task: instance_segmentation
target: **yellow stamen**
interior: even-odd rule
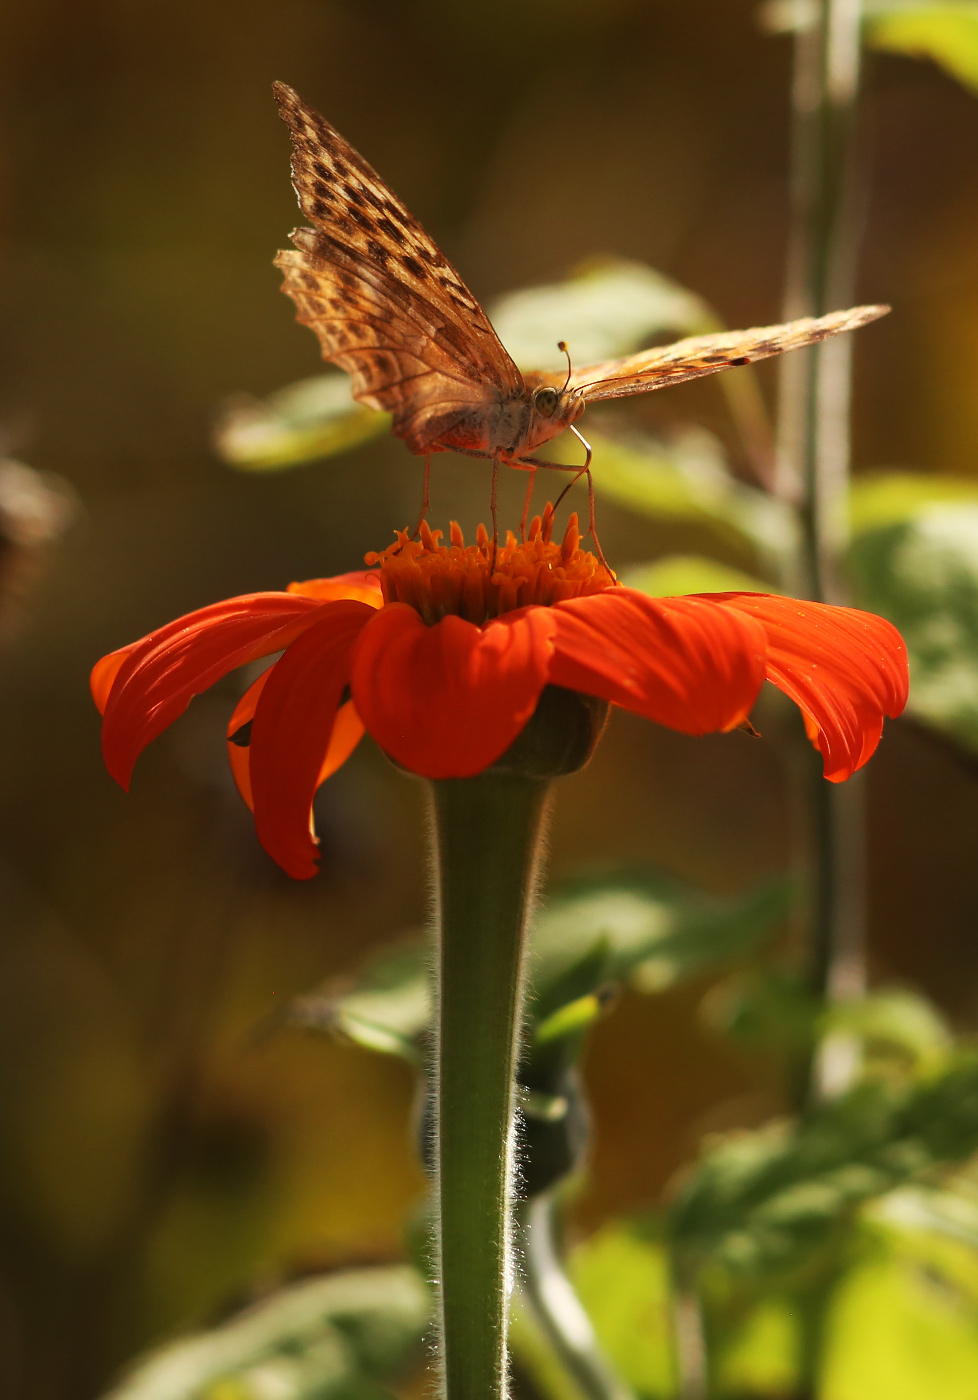
[[[442,533],[422,522],[417,540],[408,539],[408,531],[398,532],[397,541],[381,553],[369,553],[364,560],[368,566],[378,565],[385,602],[402,601],[414,607],[429,625],[452,613],[479,625],[495,616],[531,604],[547,606],[562,600],[587,595],[614,586],[613,576],[595,555],[581,548],[578,516],[572,513],[561,544],[552,542],[554,518],[550,504],[530,524],[526,542],[521,545],[511,531],[495,550],[483,524],[478,526],[475,546],[466,546],[459,524],[451,521],[448,546],[441,543]]]

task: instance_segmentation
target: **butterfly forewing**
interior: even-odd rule
[[[466,414],[523,393],[523,380],[475,298],[431,238],[364,159],[330,125],[284,84],[275,84],[275,95],[293,140],[293,181],[302,210],[315,227],[294,232],[295,251],[280,253],[275,261],[285,275],[284,288],[296,303],[299,320],[316,331],[324,355],[351,374],[355,398],[394,413],[394,431],[416,451],[424,451],[445,427]]]
[[[569,388],[584,398],[587,403],[646,392],[810,345],[834,335],[853,330],[885,314],[890,308],[880,305],[858,307],[817,318],[804,318],[787,323],[689,338],[667,346],[650,349],[628,357],[585,367],[574,372]]]

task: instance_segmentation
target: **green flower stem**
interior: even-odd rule
[[[506,1332],[513,1273],[512,1229],[515,1144],[515,1074],[520,1042],[527,924],[536,891],[549,789],[547,780],[495,769],[473,778],[434,782],[439,930],[438,971],[438,1036],[435,1073],[436,1092],[438,1341],[444,1400],[502,1400],[507,1392]]]

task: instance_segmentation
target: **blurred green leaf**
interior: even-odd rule
[[[107,1400],[267,1400],[379,1400],[390,1393],[383,1387],[419,1351],[430,1308],[430,1294],[422,1278],[409,1266],[393,1266],[307,1279],[283,1288],[212,1330],[173,1342],[147,1357],[113,1390]]]
[[[978,4],[973,0],[862,0],[865,42],[874,49],[931,59],[967,87],[978,90]],[[769,0],[760,9],[761,26],[773,33],[791,32],[814,25],[817,12],[816,0]]]
[[[948,503],[978,504],[978,482],[972,479],[935,474],[895,471],[874,473],[857,477],[852,484],[850,496],[850,527],[853,535],[912,520],[930,506]]]
[[[740,896],[715,899],[655,872],[630,870],[570,881],[552,891],[536,920],[533,936],[531,1013],[541,1033],[541,1045],[579,1033],[601,1012],[594,994],[607,984],[628,981],[645,992],[659,991],[718,962],[729,960],[755,945],[787,911],[790,901],[790,884],[781,878],[769,880]],[[369,1049],[419,1061],[418,1045],[429,1019],[428,953],[420,938],[383,951],[353,980],[345,979],[293,1000],[286,1014],[287,1024],[339,1034]]]
[[[534,934],[534,1001],[539,1014],[549,1015],[551,1010],[607,982],[627,982],[644,992],[656,992],[755,946],[788,911],[791,888],[785,879],[771,879],[740,896],[723,900],[707,896],[658,873],[639,870],[580,879],[553,893],[538,918]]]
[[[883,1230],[862,1228],[855,1263],[844,1275],[829,1312],[821,1372],[820,1393],[838,1400],[972,1400],[978,1368],[978,1257],[970,1246],[920,1230]]]
[[[300,1028],[327,1031],[376,1052],[396,1055],[414,1062],[418,1060],[417,1039],[428,1024],[430,990],[425,945],[419,937],[384,950],[364,966],[355,979],[340,979],[319,990],[292,1000],[285,1013],[287,1024]]]
[[[931,59],[965,86],[978,92],[978,4],[963,0],[958,3],[894,3],[876,4],[866,18],[865,33],[868,45],[881,50]]]
[[[342,452],[390,430],[391,416],[357,403],[351,395],[349,375],[332,369],[323,374],[294,383],[261,400],[244,394],[233,397],[225,406],[214,429],[214,443],[217,453],[228,463],[243,470],[264,471],[283,469]]]
[[[924,997],[909,990],[897,988],[877,991],[862,999],[834,1004],[820,1019],[823,1033],[847,1032],[856,1036],[864,1045],[868,1055],[898,1056],[909,1061],[915,1070],[925,1072],[936,1067],[950,1055],[954,1043],[951,1030],[934,1005]]]
[[[621,1376],[639,1396],[667,1400],[677,1393],[671,1318],[669,1264],[666,1250],[651,1224],[615,1222],[604,1227],[575,1249],[569,1258],[569,1271],[602,1347]]]
[[[634,436],[623,442],[588,433],[594,452],[595,476],[598,492],[634,511],[659,519],[668,519],[709,526],[723,541],[752,550],[760,572],[766,577],[777,578],[795,546],[798,528],[790,509],[766,493],[737,480],[727,469],[724,451],[718,439],[703,429],[689,428],[676,433],[667,441]]]
[[[978,1199],[973,1184],[959,1178],[951,1178],[940,1187],[907,1187],[885,1196],[871,1208],[869,1217],[905,1232],[922,1231],[946,1236],[966,1245],[978,1255]]]
[[[677,1197],[670,1212],[670,1235],[686,1267],[719,1264],[736,1274],[757,1277],[799,1270],[823,1249],[859,1206],[941,1165],[962,1161],[978,1147],[978,1057],[965,1054],[925,1082],[902,1084],[870,1079],[835,1099],[814,1108],[802,1119],[732,1136],[707,1149]]]
[[[701,1005],[701,1014],[710,1026],[765,1054],[795,1052],[811,1047],[816,1038],[823,1003],[810,992],[795,969],[774,964],[754,967],[727,977],[711,988]]]
[[[591,263],[566,281],[520,290],[497,300],[490,309],[492,322],[506,348],[523,370],[559,368],[566,363],[556,343],[565,340],[576,366],[633,353],[668,331],[679,337],[720,328],[716,316],[704,301],[673,280],[643,264],[621,260],[602,260]]]
[[[711,1318],[711,1368],[715,1374],[717,1394],[725,1396],[789,1396],[796,1392],[801,1347],[797,1299],[790,1296],[761,1297],[747,1307],[738,1307],[736,1319],[723,1319],[725,1326],[719,1325],[716,1317]]]
[[[890,618],[902,632],[910,654],[911,688],[908,713],[939,729],[972,750],[978,749],[978,504],[963,503],[929,506],[902,523],[861,533],[850,547],[849,568],[856,603]]]
[[[709,558],[693,555],[669,555],[656,560],[652,563],[627,570],[619,576],[622,583],[654,597],[664,597],[685,594],[737,591],[778,592],[772,584]]]

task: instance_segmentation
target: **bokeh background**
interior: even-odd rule
[[[595,252],[644,260],[700,293],[734,326],[779,319],[786,237],[791,39],[761,32],[753,0],[494,0],[237,0],[3,0],[0,76],[3,253],[0,417],[5,451],[69,483],[74,517],[10,607],[0,677],[0,1394],[26,1400],[90,1400],[138,1350],[196,1324],[291,1271],[400,1256],[403,1220],[423,1185],[412,1148],[411,1075],[400,1063],[314,1037],[254,1034],[280,1004],[424,919],[427,902],[421,791],[366,742],[318,799],[324,869],[309,885],[290,882],[261,851],[226,771],[222,735],[236,692],[231,682],[204,698],[143,757],[128,798],[104,774],[86,676],[96,657],[182,612],[222,597],[352,568],[415,515],[420,465],[393,439],[280,475],[235,473],[210,447],[215,410],[230,393],[265,394],[318,370],[316,341],[295,323],[270,260],[298,218],[288,176],[288,140],[269,96],[272,79],[288,80],[360,148],[429,228],[480,298],[558,277]],[[859,300],[892,302],[894,314],[858,338],[855,413],[855,466],[978,475],[978,101],[931,63],[875,54],[866,99],[872,155]],[[717,894],[739,891],[788,862],[785,775],[776,748],[738,734],[692,741],[617,714],[591,768],[561,784],[551,851],[556,875],[628,860],[650,863]],[[871,975],[924,988],[965,1032],[978,1019],[978,787],[974,763],[916,724],[892,723],[868,775]],[[653,1000],[628,995],[594,1034],[585,1069],[597,1125],[591,1170],[574,1206],[578,1232],[655,1201],[704,1130],[763,1121],[784,1104],[777,1074],[703,1025],[701,982]],[[660,525],[602,504],[602,544],[616,565],[707,547],[694,525]],[[486,509],[488,477],[481,464],[445,457],[435,464],[433,518],[473,527]],[[635,420],[659,429],[690,420],[726,434],[723,402],[709,383],[681,387],[638,406]]]

